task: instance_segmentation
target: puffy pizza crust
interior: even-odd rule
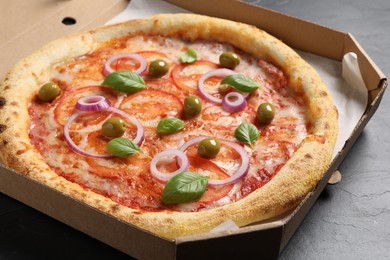
[[[279,215],[297,206],[308,193],[313,190],[329,165],[337,135],[337,111],[331,100],[330,94],[315,71],[292,50],[277,39],[263,31],[251,26],[231,21],[191,14],[164,14],[141,20],[135,20],[115,25],[100,28],[87,32],[60,39],[50,43],[16,64],[3,81],[0,87],[0,155],[5,164],[18,171],[79,201],[83,202],[133,225],[170,239],[182,236],[206,232],[228,219],[232,219],[238,226],[243,226]],[[280,67],[287,76],[292,89],[304,95],[307,101],[307,116],[311,131],[287,163],[269,183],[237,202],[206,211],[192,213],[184,212],[143,212],[122,206],[103,196],[84,189],[77,184],[69,182],[52,171],[30,142],[28,134],[29,126],[29,118],[28,107],[31,100],[36,94],[40,86],[49,79],[51,65],[91,52],[99,43],[130,34],[153,34],[184,37],[188,39],[206,39],[230,43],[248,53],[271,62]]]

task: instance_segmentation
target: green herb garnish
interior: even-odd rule
[[[260,88],[260,85],[255,81],[241,74],[234,74],[226,77],[222,80],[220,84],[225,84],[229,85],[238,90],[242,92],[252,92]]]
[[[120,157],[126,157],[135,155],[135,154],[140,152],[140,150],[139,146],[130,140],[126,138],[113,138],[107,145],[107,149],[109,153],[115,156]]]
[[[161,120],[160,120],[157,127],[157,132],[161,134],[170,134],[175,133],[181,130],[185,125],[185,124],[182,120],[175,118],[165,118]]]
[[[162,202],[166,204],[173,204],[191,202],[199,200],[203,195],[205,193],[208,182],[207,177],[190,171],[186,171],[178,174],[171,178],[166,184],[164,189],[162,193]]]
[[[234,133],[235,138],[239,141],[250,145],[253,149],[253,143],[258,140],[259,136],[259,132],[255,125],[254,125],[250,123],[243,123],[238,126]]]
[[[189,49],[181,55],[179,61],[182,63],[192,63],[196,61],[198,57],[196,51],[190,48],[191,49]]]
[[[121,92],[130,93],[134,93],[143,89],[147,87],[143,79],[136,73],[130,71],[124,70],[118,70],[106,76],[105,80],[103,81],[102,85],[111,87],[116,90]]]

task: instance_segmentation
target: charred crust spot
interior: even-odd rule
[[[34,73],[32,73],[33,78],[37,81],[39,80],[39,77]]]
[[[304,140],[317,142],[323,144],[327,141],[326,140],[325,136],[321,135],[311,135],[305,138],[307,139]]]
[[[142,213],[139,211],[134,211],[133,214],[137,215],[141,215]]]
[[[173,219],[169,218],[167,218],[166,221],[167,224],[171,224],[171,225],[175,224],[175,221]]]
[[[325,97],[329,94],[325,91],[321,91],[320,94],[320,96]]]
[[[153,22],[154,25],[157,26],[159,22],[158,18],[157,20],[156,18]]]
[[[6,125],[2,124],[0,124],[0,134],[4,132],[6,129],[7,128]]]
[[[7,84],[4,88],[4,90],[6,90],[10,89],[10,86],[8,85]]]
[[[2,109],[5,105],[6,101],[5,98],[1,97],[0,98],[0,109]]]
[[[20,115],[15,111],[13,111],[12,114],[14,117],[18,117]]]
[[[324,126],[324,127],[327,131],[330,127],[328,122],[326,122]]]
[[[18,106],[18,102],[14,101],[10,103],[10,104],[14,106]]]
[[[3,146],[7,145],[8,144],[8,140],[4,139],[3,142]]]
[[[18,155],[20,155],[26,152],[28,150],[24,149],[23,150],[19,150],[15,153]]]
[[[4,107],[6,103],[6,99],[4,97],[0,97],[0,109]]]
[[[325,136],[321,135],[316,135],[315,138],[316,141],[322,144],[323,144],[327,141],[326,140]]]
[[[307,155],[306,153],[304,157],[307,159],[311,159],[314,158],[310,155],[312,154],[307,153]]]
[[[112,212],[114,213],[118,211],[119,211],[119,205],[112,205],[111,208]]]

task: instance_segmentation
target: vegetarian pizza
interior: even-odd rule
[[[2,82],[0,89],[0,155],[5,164],[39,182],[128,223],[167,238],[171,238],[205,232],[228,220],[233,220],[239,227],[279,215],[297,206],[308,193],[312,191],[329,165],[337,133],[337,111],[326,88],[315,71],[290,48],[265,32],[252,26],[226,20],[191,14],[166,14],[104,27],[51,42],[15,65]]]

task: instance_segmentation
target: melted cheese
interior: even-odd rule
[[[146,130],[146,139],[142,147],[143,154],[131,158],[121,159],[93,159],[78,155],[67,146],[63,138],[63,125],[55,119],[60,110],[63,123],[75,109],[55,109],[67,100],[61,97],[50,104],[32,103],[30,107],[31,123],[29,134],[33,143],[50,167],[61,176],[88,189],[106,196],[126,206],[149,211],[164,210],[194,211],[205,210],[237,201],[270,180],[287,161],[306,135],[305,108],[301,98],[288,91],[287,81],[280,70],[272,64],[254,58],[226,44],[203,41],[188,42],[173,38],[135,36],[130,38],[117,40],[127,43],[123,50],[114,49],[108,43],[91,53],[53,67],[52,80],[60,83],[63,89],[62,97],[72,95],[74,89],[99,84],[104,78],[102,73],[105,60],[113,54],[128,52],[156,52],[146,57],[149,62],[161,53],[169,60],[171,68],[179,66],[178,59],[186,49],[191,48],[197,52],[199,58],[216,65],[184,66],[177,79],[191,88],[182,90],[170,74],[161,79],[154,79],[149,88],[154,90],[153,95],[146,96],[128,95],[117,93],[114,105],[127,112],[144,118],[139,118]],[[244,146],[250,157],[250,170],[245,178],[233,185],[219,189],[209,188],[205,197],[197,202],[171,206],[166,206],[160,202],[161,193],[164,184],[152,177],[149,171],[150,160],[155,154],[169,148],[178,148],[191,137],[203,135],[216,137],[236,142],[232,132],[243,122],[251,122],[257,125],[255,117],[257,106],[263,102],[272,102],[277,110],[274,121],[269,126],[258,126],[261,134],[253,149]],[[183,98],[190,94],[198,94],[196,88],[196,78],[183,78],[196,74],[202,74],[218,66],[219,55],[225,51],[239,52],[242,61],[235,70],[259,82],[262,87],[250,96],[247,108],[242,112],[229,114],[220,107],[203,100],[202,114],[194,119],[186,120],[186,127],[176,134],[161,136],[156,133],[155,129],[160,119],[166,117],[181,117]],[[93,116],[86,120],[80,119],[77,128],[71,130],[72,140],[88,152],[105,153],[105,138],[101,136],[100,129],[105,117],[92,124]],[[233,175],[240,164],[240,159],[231,152],[227,151],[211,161],[227,175]],[[216,174],[206,169],[199,169],[198,173],[208,176]],[[135,130],[129,130],[124,136],[131,138]],[[209,86],[208,91],[217,93],[215,86]],[[91,95],[96,91],[92,89],[86,94]],[[143,74],[147,84],[150,79]]]

